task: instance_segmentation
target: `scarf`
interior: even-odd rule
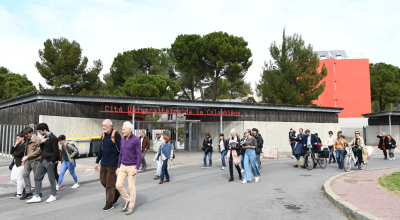
[[[232,153],[232,156],[233,162],[236,166],[237,165],[241,162],[241,157],[237,155],[237,151],[235,150],[231,150],[229,149],[227,153],[227,160],[231,159],[230,158],[230,154]],[[232,139],[232,137],[230,140],[235,140],[233,141],[237,142],[237,136],[236,136]],[[236,148],[236,143],[235,146]]]

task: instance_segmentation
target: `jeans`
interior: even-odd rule
[[[161,170],[162,166],[161,159],[161,155],[160,157],[157,161],[156,159],[157,166],[156,176],[157,174],[157,176],[161,176]]]
[[[34,177],[35,183],[35,196],[39,196],[41,192],[42,185],[42,181],[46,173],[47,173],[50,184],[51,190],[51,195],[56,196],[56,183],[55,179],[54,168],[52,162],[45,159],[43,159],[43,161],[39,163],[38,167],[37,165],[36,173]]]
[[[395,156],[394,155],[394,151],[395,149],[394,148],[392,149],[387,150],[389,151],[389,158],[394,158]]]
[[[335,161],[336,161],[334,154],[334,150],[333,146],[328,146],[328,147],[330,151],[329,162],[330,164],[332,157],[334,162]]]
[[[221,159],[223,168],[224,167],[226,167],[225,157],[227,153],[226,149],[225,151],[224,149],[221,153]]]
[[[244,155],[241,155],[241,166],[243,170],[244,168]]]
[[[77,175],[75,173],[75,161],[74,161],[71,163],[68,162],[70,161],[63,161],[61,166],[60,173],[58,181],[58,185],[61,185],[62,181],[67,169],[68,169],[76,184],[78,182],[77,177]]]
[[[142,153],[142,162],[141,160],[142,167],[147,167],[146,160],[145,161],[145,156],[147,152],[147,149],[145,149]]]
[[[163,181],[164,179],[164,174],[166,178],[168,181],[170,178],[167,168],[168,163],[168,159],[167,159],[163,161],[161,174],[160,180]]]
[[[253,176],[256,177],[257,177],[261,176],[257,165],[256,158],[255,149],[246,149],[245,155],[244,158],[244,168],[245,166],[244,173],[244,180],[251,181],[252,179],[251,171],[252,173],[253,171]],[[251,167],[250,165],[251,163]]]
[[[336,153],[336,159],[339,166],[339,168],[343,169],[344,154],[344,150],[337,150]]]
[[[294,154],[295,150],[296,142],[292,142],[290,143],[292,151],[292,156],[295,156],[295,152]]]
[[[258,165],[258,168],[260,168],[261,161],[260,160],[260,154],[256,154],[256,161]]]
[[[20,166],[18,167],[15,165],[14,165],[11,172],[11,181],[12,181],[17,184],[17,194],[22,194],[24,186],[24,180],[23,176],[24,170],[24,166]]]
[[[25,191],[28,195],[28,193],[32,193],[31,188],[31,183],[30,174],[32,170],[34,175],[36,174],[36,170],[39,163],[39,160],[35,160],[37,161],[25,161],[24,167],[24,171],[23,176],[25,184]]]
[[[207,162],[206,159],[208,154],[209,160],[209,165],[211,168],[212,164],[212,152],[207,152],[209,153],[204,152],[204,166],[207,167]]]

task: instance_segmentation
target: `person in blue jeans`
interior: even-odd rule
[[[202,150],[204,151],[204,166],[202,168],[211,168],[212,166],[212,150],[213,152],[212,144],[212,140],[211,135],[208,131],[205,135],[205,140],[204,138]],[[207,155],[209,159],[209,166],[207,167]]]
[[[339,134],[337,139],[336,140],[334,144],[334,149],[336,152],[336,159],[339,166],[339,169],[343,169],[344,165],[343,166],[344,157],[345,145],[348,144],[350,144],[341,136],[343,135]]]
[[[225,155],[226,157],[227,151],[225,148],[229,145],[227,144],[229,144],[227,139],[224,139],[224,134],[221,133],[220,135],[220,139],[218,144],[217,144],[219,148],[219,150],[221,153],[222,168],[220,169],[225,170],[226,166]]]
[[[252,176],[251,174],[253,171],[253,175],[255,179],[255,182],[258,182],[260,177],[259,167],[256,160],[256,155],[255,148],[257,147],[257,143],[256,139],[252,136],[252,133],[250,129],[246,129],[246,130],[245,134],[247,138],[245,144],[245,145],[241,147],[246,149],[244,159],[244,167],[245,167],[244,171],[243,184],[247,183],[247,182],[252,180]]]
[[[62,147],[61,152],[61,163],[62,161],[58,182],[56,186],[56,190],[59,190],[63,181],[63,178],[67,170],[68,169],[70,173],[73,178],[75,183],[71,188],[74,189],[79,187],[77,176],[75,173],[75,169],[76,165],[74,157],[78,152],[77,148],[71,145],[66,143],[66,139],[65,135],[61,135],[57,138],[59,143]]]

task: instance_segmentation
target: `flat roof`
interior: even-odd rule
[[[362,114],[364,117],[365,118],[380,117],[392,115],[390,116],[400,116],[400,111],[382,111],[380,112],[370,113],[366,114]]]
[[[226,108],[247,109],[270,110],[300,111],[334,113],[340,113],[343,108],[313,106],[273,104],[266,103],[228,102],[191,100],[181,99],[166,99],[150,98],[136,97],[114,96],[88,95],[61,94],[37,92],[32,92],[0,102],[0,109],[35,101],[46,100],[85,103],[91,102],[92,103],[103,103],[143,105],[172,106],[198,107],[217,108]]]

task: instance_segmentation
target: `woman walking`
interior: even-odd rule
[[[23,177],[24,167],[22,163],[22,159],[24,155],[26,143],[25,145],[25,137],[23,133],[19,133],[16,137],[16,141],[15,145],[11,148],[11,152],[10,152],[13,156],[13,163],[10,180],[17,184],[17,191],[14,196],[10,197],[13,198],[18,198],[22,197],[23,192],[25,186]]]
[[[227,158],[229,162],[229,166],[230,176],[229,182],[230,182],[234,181],[233,172],[233,164],[234,164],[237,171],[238,171],[239,178],[241,181],[242,177],[241,170],[239,166],[239,164],[241,161],[240,153],[241,147],[239,141],[239,137],[236,136],[236,133],[234,129],[233,128],[230,132],[231,134],[231,138],[229,138],[229,143],[226,147],[227,154]]]
[[[224,134],[221,133],[220,136],[219,143],[217,144],[219,148],[219,150],[221,154],[222,168],[220,169],[225,170],[226,164],[225,157],[227,153],[227,150],[226,149],[229,143],[227,139],[224,138]]]
[[[241,163],[241,167],[242,167],[241,172],[243,175],[244,171],[244,158],[246,149],[242,147],[245,146],[245,143],[247,139],[246,137],[246,133],[244,133],[244,135],[242,139],[240,141],[240,145],[242,146],[240,151]]]
[[[79,187],[77,176],[75,172],[76,163],[74,158],[78,151],[76,148],[71,145],[66,143],[66,139],[65,135],[61,135],[58,137],[58,141],[62,148],[61,149],[61,166],[60,173],[57,185],[56,186],[56,190],[59,190],[63,181],[63,178],[67,170],[68,169],[70,173],[73,178],[75,183],[75,184],[70,188],[75,189]]]
[[[242,146],[242,148],[246,149],[244,160],[244,164],[245,168],[244,173],[243,184],[247,183],[247,182],[252,180],[251,172],[253,172],[253,175],[255,179],[255,182],[258,182],[261,175],[260,174],[256,160],[256,156],[255,149],[257,147],[257,143],[256,139],[252,136],[251,131],[250,129],[246,129],[246,130],[245,134],[247,139],[246,138],[245,146]],[[251,168],[250,166],[251,163]]]
[[[328,136],[326,143],[326,147],[327,145],[330,151],[329,160],[328,164],[331,164],[331,160],[333,159],[333,163],[337,162],[336,161],[334,154],[334,146],[333,146],[336,139],[334,138],[333,133],[332,131],[329,131],[329,138]]]
[[[212,145],[212,140],[211,135],[208,131],[205,135],[205,140],[204,138],[202,150],[204,151],[204,166],[202,168],[211,168],[212,166],[212,150],[213,152]],[[207,155],[209,159],[209,166],[207,167]]]
[[[389,152],[389,160],[395,160],[394,151],[396,147],[396,142],[392,137],[391,135],[388,135],[386,139],[385,147],[386,145]]]
[[[382,135],[378,135],[377,138],[381,139],[379,141],[378,148],[382,150],[385,158],[383,159],[386,160],[387,160],[387,146],[385,145],[387,137],[386,138],[386,133],[384,132],[382,132]]]
[[[345,148],[345,144],[350,144],[344,139],[343,139],[341,134],[339,134],[338,137],[334,143],[334,150],[336,153],[336,157],[339,167],[339,169],[343,169],[344,153]]]
[[[168,171],[169,167],[170,169],[172,165],[173,153],[173,147],[168,143],[170,139],[168,136],[164,135],[161,139],[161,145],[158,151],[158,155],[157,160],[161,160],[162,161],[161,174],[159,184],[163,184],[165,182],[170,182],[170,177]],[[164,176],[166,177],[166,181],[164,181]],[[153,162],[155,162],[155,159],[153,159]]]

